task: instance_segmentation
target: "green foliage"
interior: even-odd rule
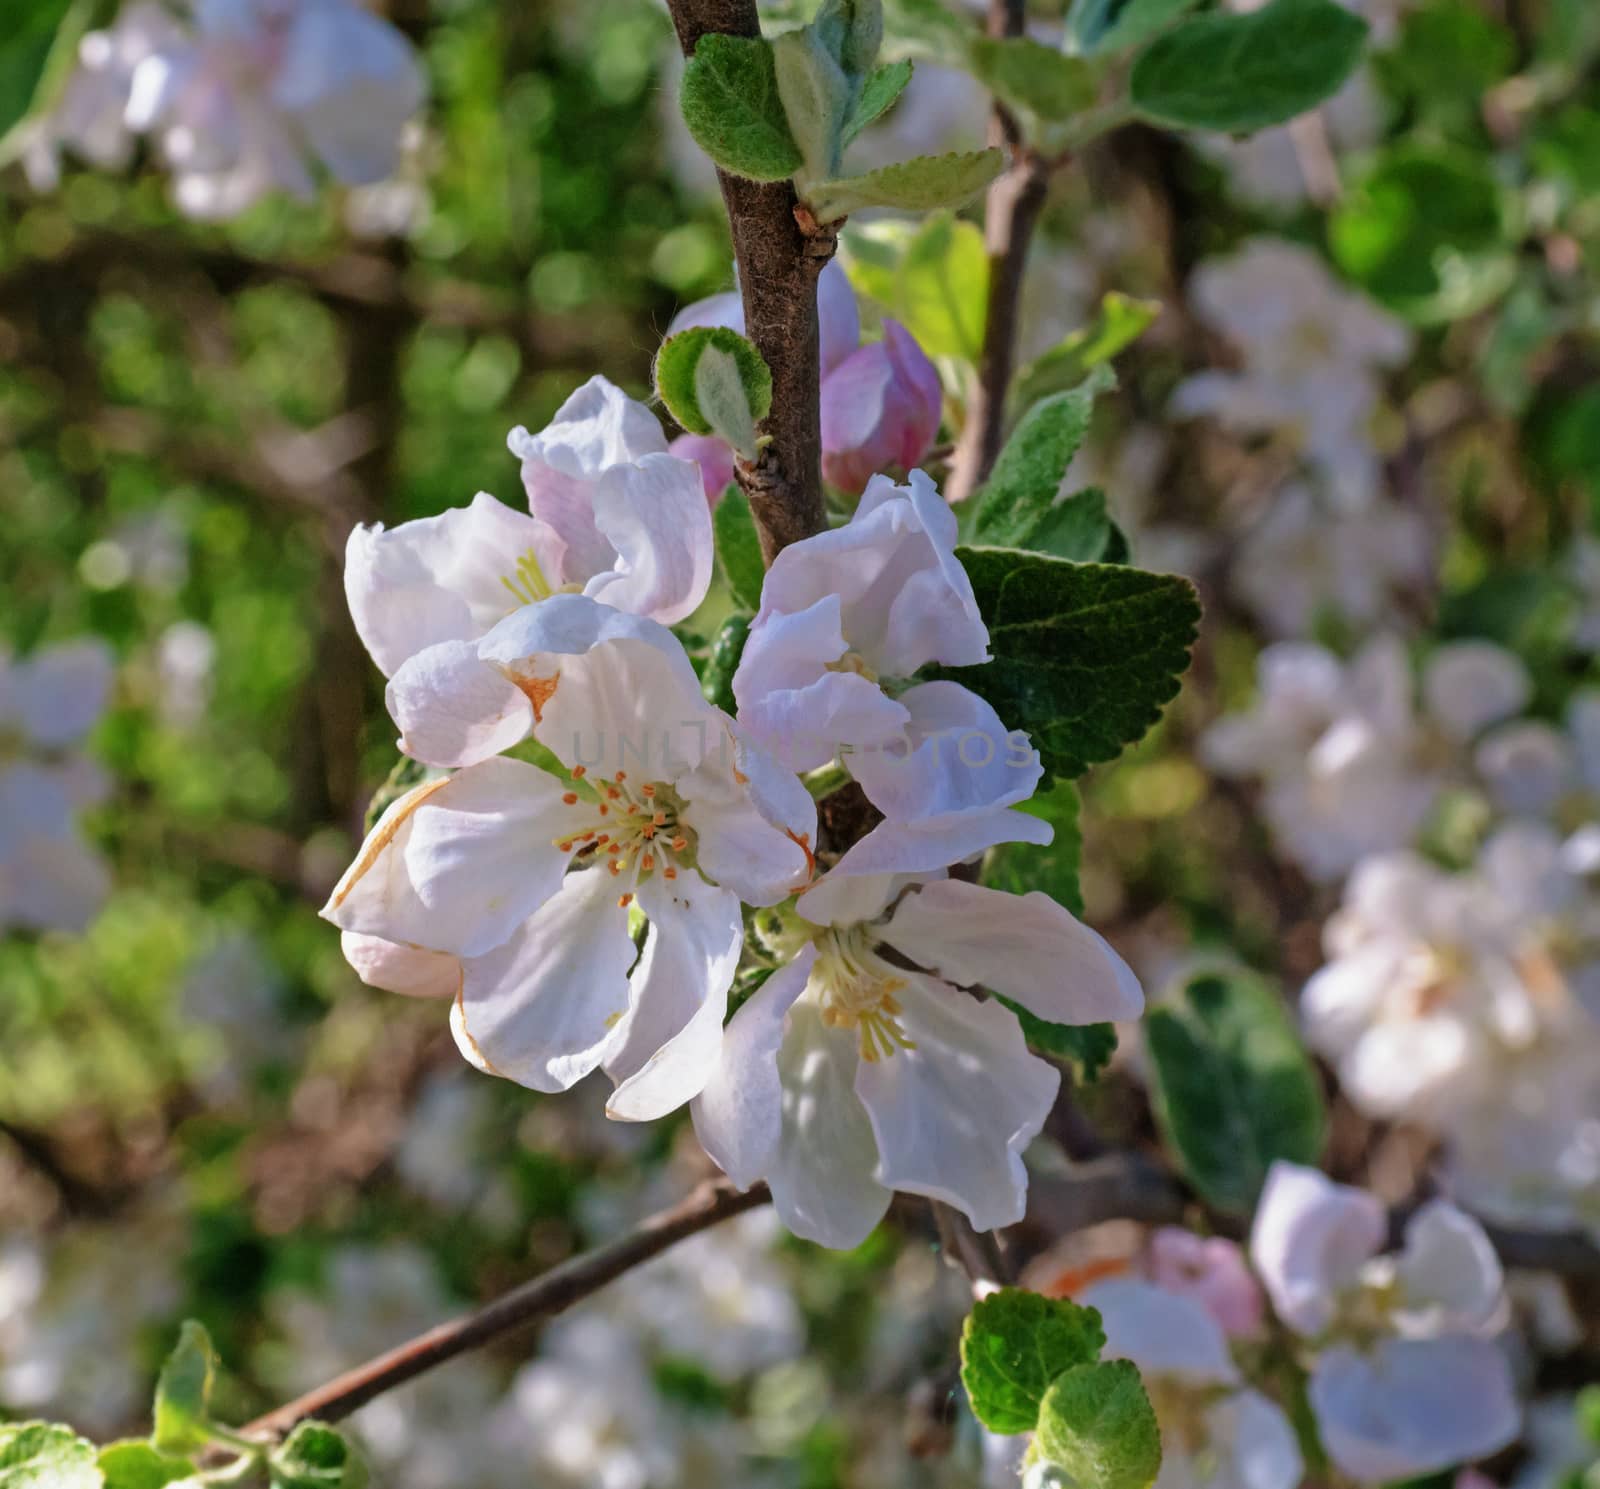
[[[702,690],[707,699],[730,714],[736,712],[736,703],[732,693],[732,679],[738,665],[750,628],[750,616],[740,614],[728,617],[719,629],[713,644],[711,655],[702,678]]]
[[[1017,843],[1002,845],[989,851],[983,866],[981,882],[988,887],[1014,893],[1042,890],[1075,915],[1083,914],[1079,877],[1082,837],[1079,821],[1080,803],[1077,789],[1071,781],[1057,780],[1049,789],[1037,793],[1017,808],[1050,823],[1055,833],[1049,845]]]
[[[729,440],[729,427],[740,423],[741,412],[759,420],[766,417],[772,402],[772,374],[757,348],[745,338],[725,327],[693,327],[667,339],[658,350],[654,370],[656,392],[676,420],[688,431],[702,435],[715,433]],[[725,368],[702,388],[700,365],[708,348],[724,353],[732,360],[738,379],[727,378]],[[737,405],[735,387],[745,399],[742,411]],[[702,392],[712,394],[708,406],[702,402]],[[732,432],[744,437],[743,425]],[[723,420],[724,428],[718,428],[715,419]]]
[[[167,1485],[181,1482],[195,1475],[195,1466],[189,1458],[171,1456],[160,1452],[145,1440],[124,1440],[107,1445],[99,1450],[97,1463],[104,1479],[105,1489],[163,1489]]]
[[[736,487],[730,487],[714,511],[713,520],[716,549],[723,574],[736,601],[752,612],[760,608],[764,569],[759,538],[747,497]]]
[[[1001,99],[1046,121],[1063,121],[1093,104],[1099,79],[1087,63],[1027,37],[997,38],[979,37],[970,44],[970,63],[973,74]]]
[[[5,136],[41,102],[51,83],[69,67],[79,38],[94,16],[94,0],[46,0],[30,5],[15,0],[16,10],[8,9],[6,33],[0,43],[0,164],[4,164],[11,153]]]
[[[60,1424],[32,1421],[18,1424],[0,1424],[0,1489],[99,1489],[103,1482],[93,1445],[80,1437],[69,1427]]]
[[[952,356],[975,360],[981,348],[986,320],[989,266],[981,230],[975,224],[940,212],[921,225],[907,246],[892,282],[890,307],[930,356]]]
[[[1197,5],[1200,0],[1074,0],[1066,21],[1066,48],[1069,53],[1087,56],[1122,52],[1143,44]]]
[[[802,166],[802,154],[792,135],[779,92],[772,46],[762,38],[743,38],[712,33],[701,37],[685,69],[679,104],[689,132],[716,164],[732,173],[762,182],[790,178]]]
[[[280,1446],[272,1450],[267,1459],[272,1489],[362,1489],[368,1480],[365,1464],[344,1435],[324,1423],[308,1420],[299,1423]]]
[[[1190,1180],[1211,1204],[1233,1213],[1250,1214],[1272,1161],[1282,1159],[1314,1166],[1325,1140],[1326,1116],[1316,1073],[1277,995],[1253,975],[1237,972],[1193,977],[1170,1004],[1150,1011],[1145,1022],[1155,1106],[1165,1139]]]
[[[1111,1024],[1065,1025],[1052,1023],[1042,1019],[1011,999],[996,995],[1017,1017],[1026,1041],[1032,1049],[1070,1063],[1079,1084],[1089,1084],[1097,1080],[1115,1053],[1118,1042],[1115,1026]]]
[[[1134,1364],[1124,1360],[1079,1365],[1059,1377],[1049,1388],[1040,1412],[1035,1447],[1038,1459],[1062,1469],[1076,1489],[1149,1489],[1161,1468],[1161,1439],[1156,1415]]]
[[[1218,11],[1192,18],[1155,40],[1136,60],[1130,78],[1130,100],[1144,116],[1167,125],[1242,133],[1280,123],[1301,114],[1337,91],[1359,61],[1367,33],[1366,23],[1332,0],[1274,0],[1261,10],[1242,15]]]
[[[183,1321],[178,1343],[163,1365],[157,1383],[151,1444],[163,1454],[182,1455],[204,1446],[210,1439],[207,1417],[217,1364],[211,1340],[204,1326],[193,1320]]]
[[[915,212],[962,204],[982,191],[1004,167],[1003,153],[995,147],[984,150],[918,157],[853,177],[821,181],[807,188],[805,203],[820,222],[836,221],[861,208],[882,206]]]
[[[877,67],[866,79],[853,109],[842,130],[841,144],[847,146],[869,125],[883,115],[894,105],[912,77],[914,64],[907,58]]]
[[[792,137],[798,146],[806,175],[816,178],[828,178],[838,171],[843,132],[854,103],[851,80],[812,26],[780,35],[771,44],[774,58],[775,80]]]
[[[1158,301],[1134,298],[1113,290],[1103,297],[1096,320],[1072,333],[1020,372],[1012,395],[1020,406],[1028,407],[1040,399],[1078,383],[1094,369],[1105,364],[1140,337],[1158,316],[1161,307]]]
[[[961,1377],[974,1413],[991,1431],[1008,1435],[1032,1431],[1039,1420],[1040,1408],[1052,1384],[1062,1373],[1096,1361],[1106,1339],[1096,1310],[1017,1288],[1005,1288],[979,1301],[965,1320],[961,1342]]]
[[[1179,687],[1200,612],[1192,585],[1182,578],[1104,564],[1079,564],[1010,549],[967,547],[957,551],[972,580],[980,610],[989,630],[993,660],[981,666],[940,670],[987,699],[1012,726],[1028,731],[1048,774],[1075,778],[1091,765],[1112,758],[1144,734]]]
[[[710,429],[746,460],[754,460],[758,453],[754,418],[750,396],[744,385],[740,359],[733,352],[709,343],[701,351],[694,363],[693,388],[696,407]],[[757,354],[759,365],[765,370],[765,363]]]

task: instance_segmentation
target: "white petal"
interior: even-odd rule
[[[1239,1372],[1231,1357],[1226,1336],[1201,1303],[1135,1278],[1114,1278],[1086,1288],[1077,1301],[1098,1310],[1107,1336],[1104,1358],[1130,1360],[1144,1373],[1167,1377],[1192,1385],[1229,1385],[1239,1380]]]
[[[708,1155],[739,1188],[747,1189],[768,1175],[775,1161],[781,1136],[783,1100],[777,1058],[789,1009],[805,988],[817,952],[808,944],[792,962],[777,971],[741,1006],[725,1028],[718,1064],[691,1107],[696,1132]]]
[[[1138,1018],[1144,1000],[1135,976],[1103,939],[1042,892],[1015,895],[945,878],[903,897],[880,936],[915,962],[962,986],[983,986],[1016,1000],[1040,1017],[1054,1023],[1082,1024]]]
[[[929,874],[905,874],[839,875],[832,870],[819,879],[797,899],[795,907],[800,916],[815,925],[848,925],[876,921],[905,889],[943,876],[942,870]]]
[[[1428,662],[1423,675],[1423,695],[1429,712],[1452,740],[1466,741],[1488,725],[1523,711],[1532,695],[1532,681],[1523,663],[1511,652],[1485,641],[1462,641],[1441,646]]]
[[[57,748],[77,742],[95,725],[107,705],[114,673],[114,662],[109,646],[97,638],[84,638],[47,647],[15,666],[7,688],[6,712],[15,717],[23,733],[31,742],[46,748]]]
[[[459,771],[415,809],[403,850],[406,873],[425,912],[427,935],[393,937],[472,958],[504,944],[515,929],[559,889],[571,854],[556,845],[564,830],[571,826],[573,809],[562,803],[563,783],[534,765],[501,756]]]
[[[636,956],[626,913],[618,907],[614,881],[607,871],[597,868],[569,873],[556,894],[502,946],[487,955],[463,960],[464,981],[451,1024],[462,1053],[480,1068],[538,1091],[565,1091],[600,1064],[629,1005],[628,971]]]
[[[738,896],[710,885],[691,871],[670,882],[655,874],[641,881],[637,901],[650,921],[649,935],[631,982],[630,1006],[604,1064],[617,1087],[607,1106],[607,1115],[629,1121],[653,1120],[677,1109],[701,1091],[717,1066],[729,990],[740,959],[745,931]]]
[[[1213,1440],[1229,1440],[1236,1489],[1300,1489],[1306,1471],[1295,1429],[1282,1408],[1258,1391],[1244,1389],[1211,1406],[1206,1416]]]
[[[960,1208],[980,1231],[1010,1224],[1022,1219],[1028,1182],[1021,1152],[1043,1126],[1059,1086],[1059,1072],[1029,1052],[1015,1015],[993,1000],[981,1002],[934,979],[910,974],[901,997],[904,1031],[916,1046],[873,1061],[861,1060],[854,1086],[870,1117],[879,1152],[878,1180],[887,1187],[937,1198]]]
[[[477,642],[459,640],[442,642],[414,654],[397,669],[386,690],[386,706],[401,732],[400,745],[404,752],[423,763],[441,767],[468,766],[491,758],[523,740],[536,723],[535,700],[498,668],[480,659]]]
[[[454,998],[463,984],[460,959],[448,954],[383,940],[377,937],[346,931],[341,934],[341,950],[347,962],[363,982],[372,987],[407,996],[430,998]]]
[[[1396,1262],[1396,1274],[1402,1286],[1405,1309],[1433,1333],[1442,1328],[1474,1329],[1488,1322],[1499,1306],[1503,1295],[1504,1276],[1498,1257],[1481,1224],[1448,1202],[1436,1200],[1423,1205],[1407,1223],[1402,1250]]]
[[[861,875],[930,873],[967,860],[997,844],[1007,842],[1050,843],[1054,829],[1043,820],[1012,809],[1001,809],[980,814],[969,814],[949,826],[928,828],[883,822],[845,852],[830,872],[830,879]]]
[[[1491,1454],[1513,1441],[1521,1427],[1507,1360],[1495,1344],[1463,1335],[1427,1340],[1384,1339],[1367,1356],[1343,1345],[1327,1350],[1315,1361],[1308,1394],[1328,1455],[1343,1472],[1362,1483],[1386,1483],[1427,1474]]]
[[[342,930],[399,944],[424,945],[431,930],[429,912],[418,897],[405,864],[405,849],[413,829],[415,813],[420,806],[449,783],[448,777],[420,785],[390,804],[368,834],[356,856],[335,887],[319,914]]]
[[[344,582],[352,619],[367,649],[386,676],[392,675],[408,657],[439,641],[475,639],[522,602],[505,581],[516,577],[517,560],[534,548],[540,531],[536,522],[482,492],[467,506],[386,529],[381,524],[354,527],[347,543]]]
[[[34,930],[79,934],[88,928],[109,895],[112,885],[108,865],[90,845],[75,834],[27,836],[13,846],[0,863],[0,928],[7,921]]]
[[[1386,1238],[1386,1215],[1382,1204],[1370,1193],[1334,1183],[1319,1171],[1279,1160],[1269,1170],[1252,1229],[1250,1248],[1252,1262],[1282,1322],[1301,1334],[1314,1334],[1326,1327],[1332,1315],[1335,1294],[1355,1283],[1365,1262],[1380,1250]]]
[[[708,296],[681,308],[674,316],[667,329],[667,338],[686,330],[701,327],[732,329],[743,336],[745,327],[742,297],[738,290]]]
[[[595,525],[618,554],[617,566],[590,579],[583,590],[590,597],[621,610],[650,617],[667,625],[683,620],[699,606],[709,587],[714,556],[711,518],[698,465],[669,454],[646,454],[636,463],[617,465],[603,472],[594,484],[593,505]]]

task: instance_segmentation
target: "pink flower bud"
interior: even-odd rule
[[[851,495],[861,492],[872,475],[894,469],[909,470],[924,458],[938,435],[943,393],[938,373],[911,335],[894,320],[884,319],[884,340],[857,349],[825,377],[820,395],[824,474],[830,482]]]
[[[1263,1323],[1263,1299],[1238,1245],[1224,1238],[1204,1238],[1174,1226],[1157,1230],[1151,1241],[1148,1262],[1150,1280],[1167,1291],[1187,1297],[1200,1304],[1229,1336],[1237,1338],[1257,1334]]]
[[[682,459],[693,461],[699,465],[708,503],[714,508],[734,478],[734,453],[726,442],[715,436],[684,433],[673,439],[668,446],[669,453]]]
[[[824,379],[858,348],[860,337],[860,321],[855,295],[842,265],[835,258],[826,264],[818,278],[818,297],[820,373]]]

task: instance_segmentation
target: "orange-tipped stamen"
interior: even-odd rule
[[[579,799],[576,792],[568,792],[563,794],[562,799],[563,803],[569,805],[575,805]]]

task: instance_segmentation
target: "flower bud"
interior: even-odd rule
[[[824,474],[831,483],[851,495],[861,492],[872,475],[897,467],[907,471],[918,464],[935,442],[940,424],[942,393],[938,372],[913,338],[900,324],[885,318],[883,340],[857,349],[825,377],[822,388],[821,411]]]
[[[734,478],[734,453],[727,443],[714,435],[699,435],[684,433],[672,440],[668,446],[669,453],[679,458],[695,462],[699,466],[708,503],[714,508]]]

